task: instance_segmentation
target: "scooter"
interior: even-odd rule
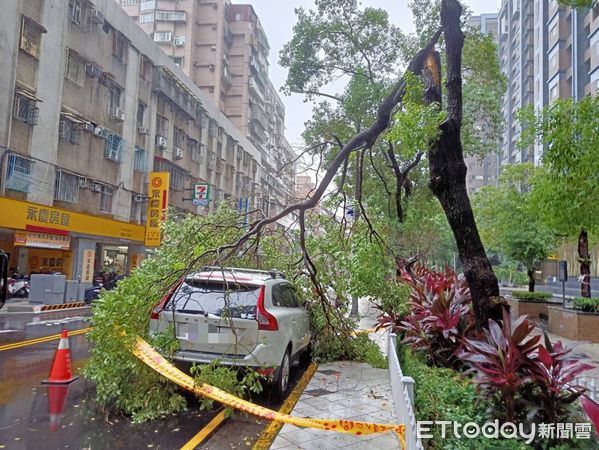
[[[28,297],[30,292],[30,286],[28,280],[21,278],[22,279],[8,278],[8,297],[19,297],[21,298]]]

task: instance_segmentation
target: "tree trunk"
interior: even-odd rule
[[[440,127],[439,137],[431,143],[428,153],[430,177],[429,186],[440,202],[453,233],[464,272],[472,295],[473,307],[478,328],[487,328],[489,319],[499,320],[503,319],[502,308],[508,305],[499,295],[498,282],[487,256],[478,232],[471,205],[466,191],[466,165],[464,161],[461,140],[462,104],[462,95],[461,60],[464,37],[460,27],[461,5],[455,0],[442,0],[441,21],[446,44],[447,90],[447,117]],[[431,50],[423,71],[426,103],[441,105],[441,70],[439,53]]]
[[[578,251],[580,267],[580,274],[582,279],[581,288],[581,297],[591,297],[590,263],[591,263],[589,250],[588,235],[586,229],[582,228],[581,229],[578,240]]]
[[[528,281],[528,291],[530,292],[534,292],[535,286],[534,270],[533,268],[529,268],[527,269]]]

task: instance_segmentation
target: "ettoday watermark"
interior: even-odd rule
[[[460,439],[474,439],[481,436],[490,439],[516,439],[523,440],[526,444],[530,444],[536,439],[591,439],[592,428],[590,423],[542,423],[525,425],[509,422],[501,423],[497,420],[480,425],[474,422],[461,423],[450,421],[418,421],[416,425],[417,438],[428,439],[433,438],[433,430],[438,428],[442,439],[449,437]]]

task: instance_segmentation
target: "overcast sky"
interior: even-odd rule
[[[283,85],[287,75],[286,70],[278,66],[278,54],[283,45],[291,39],[293,26],[296,20],[294,12],[294,8],[301,6],[307,8],[313,7],[313,0],[233,0],[233,3],[248,3],[252,4],[267,34],[271,49],[269,58],[270,64],[270,77],[277,90]],[[303,102],[302,96],[295,94],[291,96],[280,94],[286,108],[286,136],[290,143],[295,146],[301,144],[301,135],[305,122],[311,117],[312,105]],[[382,8],[388,11],[393,22],[404,31],[409,32],[413,31],[412,18],[407,5],[407,0],[362,0],[362,5]],[[462,0],[475,14],[498,12],[501,0]]]

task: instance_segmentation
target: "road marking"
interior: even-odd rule
[[[193,450],[211,434],[226,418],[225,413],[225,409],[216,416],[204,427],[190,440],[179,450]]]
[[[295,387],[288,396],[278,412],[285,414],[290,414],[297,403],[303,392],[312,378],[319,365],[313,362],[308,367],[300,379]],[[268,450],[274,441],[283,425],[283,422],[271,421],[261,434],[259,438],[253,446],[253,450]]]
[[[61,334],[59,332],[58,334],[32,339],[30,340],[13,343],[0,346],[0,352],[13,349],[42,343],[51,341],[56,340],[61,338]],[[69,331],[69,336],[72,336],[86,333],[94,327],[88,327],[81,329],[77,330]]]

